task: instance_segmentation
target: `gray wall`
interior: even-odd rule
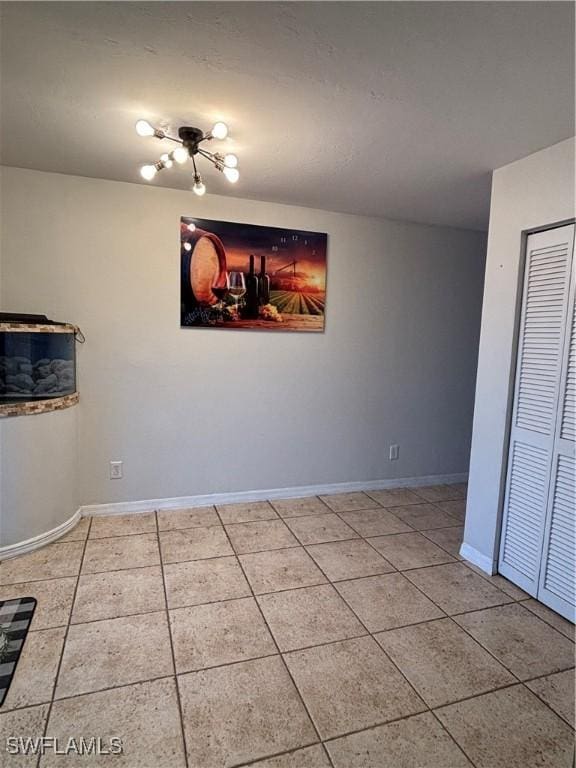
[[[88,341],[79,350],[79,497],[83,504],[340,482],[467,472],[484,270],[485,236],[480,233],[386,221],[211,195],[201,199],[187,192],[7,168],[4,172],[2,251],[3,266],[2,303],[7,310],[39,312],[80,325]],[[329,232],[326,333],[310,335],[179,328],[179,216],[185,215]],[[108,480],[108,461],[124,460],[124,480]],[[389,443],[400,443],[401,460],[388,462]]]
[[[467,510],[463,554],[485,570],[493,571],[497,562],[501,513],[508,446],[508,427],[515,368],[514,348],[517,305],[521,295],[522,233],[527,230],[555,224],[574,217],[574,139],[569,139],[495,171],[493,178],[491,208],[475,408]]]

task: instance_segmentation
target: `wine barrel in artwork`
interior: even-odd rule
[[[207,306],[215,304],[218,300],[211,290],[214,285],[225,285],[226,275],[226,256],[223,244],[215,234],[197,228],[194,232],[187,232],[181,243],[181,279],[182,301],[184,305],[190,308],[197,306]]]

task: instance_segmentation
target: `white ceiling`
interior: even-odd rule
[[[207,129],[216,118],[229,122],[232,138],[224,143],[240,155],[241,180],[233,188],[211,167],[204,173],[208,191],[360,214],[479,229],[487,226],[491,170],[574,134],[573,3],[563,2],[382,2],[232,3],[208,2],[9,2],[3,4],[1,65],[2,161],[8,165],[140,183],[139,165],[157,159],[164,143],[135,135],[134,121],[141,116],[163,126],[196,125]],[[192,182],[189,165],[160,173],[154,184],[189,190]]]

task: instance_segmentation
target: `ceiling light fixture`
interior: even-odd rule
[[[196,167],[196,157],[200,156],[211,162],[218,171],[222,172],[230,183],[235,183],[239,180],[238,161],[237,156],[231,153],[224,155],[217,152],[213,153],[200,146],[201,143],[215,139],[222,140],[228,136],[228,126],[222,122],[217,122],[208,134],[197,128],[184,126],[178,129],[178,138],[170,136],[160,129],[155,128],[147,120],[138,120],[135,127],[137,134],[144,137],[153,136],[162,140],[172,141],[181,145],[168,153],[164,153],[156,163],[143,165],[140,170],[141,175],[146,181],[151,181],[159,171],[172,167],[174,163],[183,164],[191,158],[193,165],[193,191],[200,196],[206,194],[206,187]]]

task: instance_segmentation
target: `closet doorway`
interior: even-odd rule
[[[576,503],[575,499],[576,341],[574,302],[576,266],[574,262],[574,224],[532,234],[527,237],[523,294],[521,308],[506,486],[499,557],[499,572],[536,598],[573,622],[575,618],[575,551]]]

